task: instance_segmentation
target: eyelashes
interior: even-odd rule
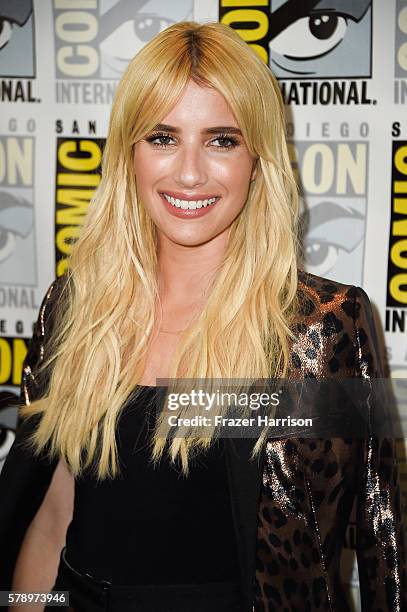
[[[153,134],[146,138],[146,141],[150,143],[153,147],[162,148],[166,148],[173,145],[166,143],[157,143],[153,141],[160,139],[170,139],[173,137],[168,133],[158,132]],[[226,150],[227,149],[231,149],[240,145],[239,141],[235,138],[226,134],[219,134],[213,141],[219,140],[220,141],[228,141],[229,144],[225,145],[214,146],[214,148]]]

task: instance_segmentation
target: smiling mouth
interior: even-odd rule
[[[161,195],[167,202],[175,208],[179,208],[185,210],[194,210],[207,207],[212,206],[220,199],[220,196],[215,196],[207,199],[201,200],[184,200],[172,197],[164,192],[162,192]]]

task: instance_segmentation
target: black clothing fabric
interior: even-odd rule
[[[80,573],[67,562],[65,556],[66,549],[62,549],[57,580],[52,590],[69,592],[69,605],[58,609],[67,612],[218,612],[240,612],[244,611],[239,583],[232,581],[192,584],[169,584],[124,586],[111,584],[106,581],[100,581],[91,576]],[[47,605],[44,612],[52,612],[54,608]]]
[[[192,459],[189,476],[184,477],[179,465],[172,465],[165,454],[157,466],[152,465],[150,443],[157,407],[155,387],[140,386],[142,394],[136,401],[128,400],[118,421],[116,439],[122,474],[117,478],[97,481],[90,469],[75,481],[75,497],[73,518],[67,532],[66,547],[66,559],[72,566],[93,576],[121,585],[200,583],[234,580],[239,579],[239,566],[224,453],[223,440],[217,440],[208,451]]]
[[[324,609],[347,610],[344,587],[340,584],[338,570],[344,546],[344,534],[350,519],[351,507],[356,506],[356,550],[360,583],[361,607],[363,611],[405,612],[407,584],[404,524],[400,502],[399,470],[395,437],[376,438],[370,425],[389,407],[386,401],[379,405],[377,415],[368,399],[359,406],[369,425],[368,435],[362,439],[338,437],[306,439],[309,432],[292,436],[271,433],[260,453],[252,460],[255,438],[224,439],[224,445],[234,524],[242,578],[243,612],[276,609],[319,610]],[[293,321],[296,338],[290,347],[290,365],[287,377],[292,380],[362,378],[371,388],[383,374],[372,308],[368,297],[362,288],[343,284],[299,270],[297,295],[300,307]],[[15,440],[0,474],[0,590],[10,589],[18,552],[27,529],[39,508],[52,479],[58,460],[49,461],[47,456],[36,457],[24,449],[24,442],[35,423],[33,418],[24,424],[20,418]],[[48,356],[48,344],[62,308],[70,278],[64,275],[51,284],[42,302],[34,332],[23,367],[21,397],[26,405],[46,394],[50,367],[41,374],[40,366]],[[155,565],[163,563],[158,549]],[[203,502],[208,493],[203,489],[199,494]],[[162,515],[168,512],[162,498]]]

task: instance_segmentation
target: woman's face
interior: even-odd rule
[[[255,176],[255,158],[249,153],[232,112],[222,95],[213,89],[199,86],[191,79],[180,100],[154,130],[134,146],[134,167],[138,195],[157,228],[158,232],[177,244],[191,246],[203,244],[226,232],[245,204],[251,179]]]

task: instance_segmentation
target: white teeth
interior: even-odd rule
[[[172,205],[178,208],[181,208],[185,210],[194,210],[198,208],[205,207],[212,204],[216,201],[216,197],[211,198],[203,200],[194,201],[194,200],[189,201],[177,199],[170,196],[164,193],[165,199]]]

